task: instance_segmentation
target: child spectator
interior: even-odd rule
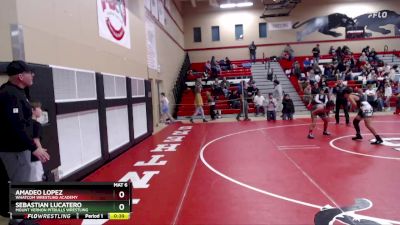
[[[40,122],[38,122],[38,117],[39,119],[42,115],[41,103],[39,102],[31,102],[32,110],[32,138],[35,144],[38,148],[42,148],[41,142],[42,136],[42,126]],[[44,171],[42,162],[36,157],[32,154],[31,157],[31,173],[30,177],[31,177],[30,181],[35,182],[39,182],[43,181]]]
[[[293,115],[295,111],[294,105],[292,99],[291,99],[289,94],[285,94],[284,97],[283,102],[282,100],[283,107],[282,111],[283,115],[283,120],[293,120]]]
[[[162,113],[161,117],[161,121],[167,124],[167,123],[171,123],[175,121],[174,120],[172,116],[170,115],[169,110],[169,101],[167,97],[166,97],[164,92],[162,92],[161,95],[160,104],[161,102],[161,113]]]
[[[267,121],[276,121],[276,116],[277,100],[273,97],[273,93],[269,93],[269,95],[268,99],[265,100],[264,105],[265,110],[267,114]]]

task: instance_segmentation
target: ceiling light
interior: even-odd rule
[[[248,7],[253,6],[253,2],[243,2],[241,3],[237,3],[236,6],[239,7]]]
[[[232,3],[227,3],[229,4],[222,4],[221,3],[220,8],[232,8],[236,7],[236,4]]]

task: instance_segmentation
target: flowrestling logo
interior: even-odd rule
[[[129,21],[127,11],[127,0],[97,0],[98,12],[98,16],[99,32],[100,36],[113,42],[119,44],[128,48],[130,48],[130,40]]]

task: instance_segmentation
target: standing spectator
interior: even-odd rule
[[[229,58],[227,56],[225,59],[225,64],[227,68],[227,70],[232,70],[232,64]]]
[[[282,111],[283,115],[283,120],[293,120],[293,115],[295,112],[295,108],[292,99],[291,99],[289,94],[285,94],[283,101],[282,100],[283,107]]]
[[[320,51],[319,44],[316,44],[316,45],[312,50],[314,61],[315,62],[317,62],[318,64],[320,56]]]
[[[291,44],[287,44],[284,49],[282,53],[282,55],[286,55],[285,54],[289,57],[287,58],[290,62],[294,57],[294,51],[290,45]]]
[[[249,45],[250,61],[254,63],[256,62],[256,51],[257,47],[254,43],[254,41],[251,41],[253,42]]]
[[[240,116],[241,118],[242,113],[244,113],[245,119],[243,120],[247,121],[251,121],[250,120],[248,116],[248,103],[246,97],[247,99],[248,94],[246,86],[248,85],[246,83],[243,79],[241,82],[241,88],[242,86],[240,93],[239,92],[240,98],[239,96],[241,105],[240,111],[236,117],[237,121],[240,121]]]
[[[377,101],[377,95],[376,90],[377,89],[373,88],[372,84],[367,84],[368,88],[365,92],[366,98],[367,98],[367,102],[375,109],[377,108],[377,104],[376,99]]]
[[[305,68],[306,72],[311,66],[312,65],[311,62],[308,57],[303,61],[304,70]]]
[[[221,87],[225,97],[229,97],[228,96],[229,91],[230,83],[225,76],[224,78],[223,76],[223,79],[220,84],[220,88]]]
[[[385,111],[389,111],[391,110],[390,103],[390,99],[393,94],[392,88],[389,81],[386,81],[385,84],[384,92],[385,102],[386,106]]]
[[[337,53],[336,52],[334,48],[334,46],[330,46],[329,52],[327,53],[331,56],[333,56]]]
[[[260,91],[258,89],[257,94],[254,98],[253,101],[255,105],[255,116],[259,116],[258,115],[260,112],[262,108],[263,110],[263,103],[265,100],[264,96],[262,96]],[[264,112],[263,112],[264,114],[266,113]]]
[[[208,75],[211,74],[211,64],[209,60],[205,63],[205,71]]]
[[[212,56],[210,64],[211,66],[211,75],[214,79],[215,78],[219,75],[221,69],[220,68],[220,67],[217,62],[215,58],[215,56]]]
[[[277,109],[275,110],[280,111],[282,110],[282,105],[283,93],[282,86],[281,86],[279,81],[278,80],[274,80],[274,90],[273,95],[277,102],[277,106],[276,104]]]
[[[161,95],[160,104],[161,102],[161,113],[162,113],[161,117],[161,121],[165,123],[168,123],[167,119],[168,121],[168,118],[170,123],[174,122],[174,120],[172,116],[170,115],[169,110],[169,101],[164,92],[162,92]]]
[[[28,88],[33,85],[33,80],[34,74],[29,66],[23,61],[17,60],[10,63],[7,67],[7,73],[9,76],[8,82],[4,84],[0,87],[0,158],[11,182],[31,182],[31,153],[35,156],[42,162],[48,161],[50,157],[46,149],[36,145],[31,137],[32,115],[32,108],[27,97],[24,89]],[[18,224],[22,220],[10,220],[10,224]],[[1,189],[8,189],[8,186]],[[1,200],[7,202],[7,199]]]
[[[238,93],[238,90],[235,89],[228,97],[228,101],[230,108],[235,109],[239,109],[240,107],[240,101],[239,99],[240,97]]]
[[[40,122],[38,122],[38,120],[42,115],[41,103],[39,102],[33,102],[31,103],[32,109],[32,138],[34,142],[37,147],[43,148],[41,143],[42,135],[42,126]],[[39,182],[43,181],[44,172],[42,163],[37,157],[32,154],[31,155],[31,176],[30,174],[31,180],[29,181],[35,182]]]
[[[333,89],[333,93],[336,94],[336,105],[335,114],[336,124],[339,124],[339,117],[340,109],[342,106],[345,115],[346,125],[349,125],[349,121],[348,104],[347,100],[344,96],[344,93],[345,87],[342,80],[338,80],[336,87]]]
[[[277,104],[277,100],[273,97],[273,93],[269,93],[268,97],[265,102],[265,109],[267,117],[267,121],[276,121],[276,116]]]
[[[197,78],[195,85],[195,91],[194,89],[195,95],[195,100],[194,104],[195,106],[195,110],[194,114],[190,118],[190,122],[194,124],[193,117],[198,115],[199,114],[202,116],[203,122],[208,122],[205,118],[203,107],[203,102],[201,94],[202,88],[201,79],[199,78]]]

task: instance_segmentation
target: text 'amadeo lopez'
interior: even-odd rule
[[[17,190],[15,193],[15,199],[18,200],[73,200],[78,199],[78,196],[72,195],[63,195],[63,190]]]

